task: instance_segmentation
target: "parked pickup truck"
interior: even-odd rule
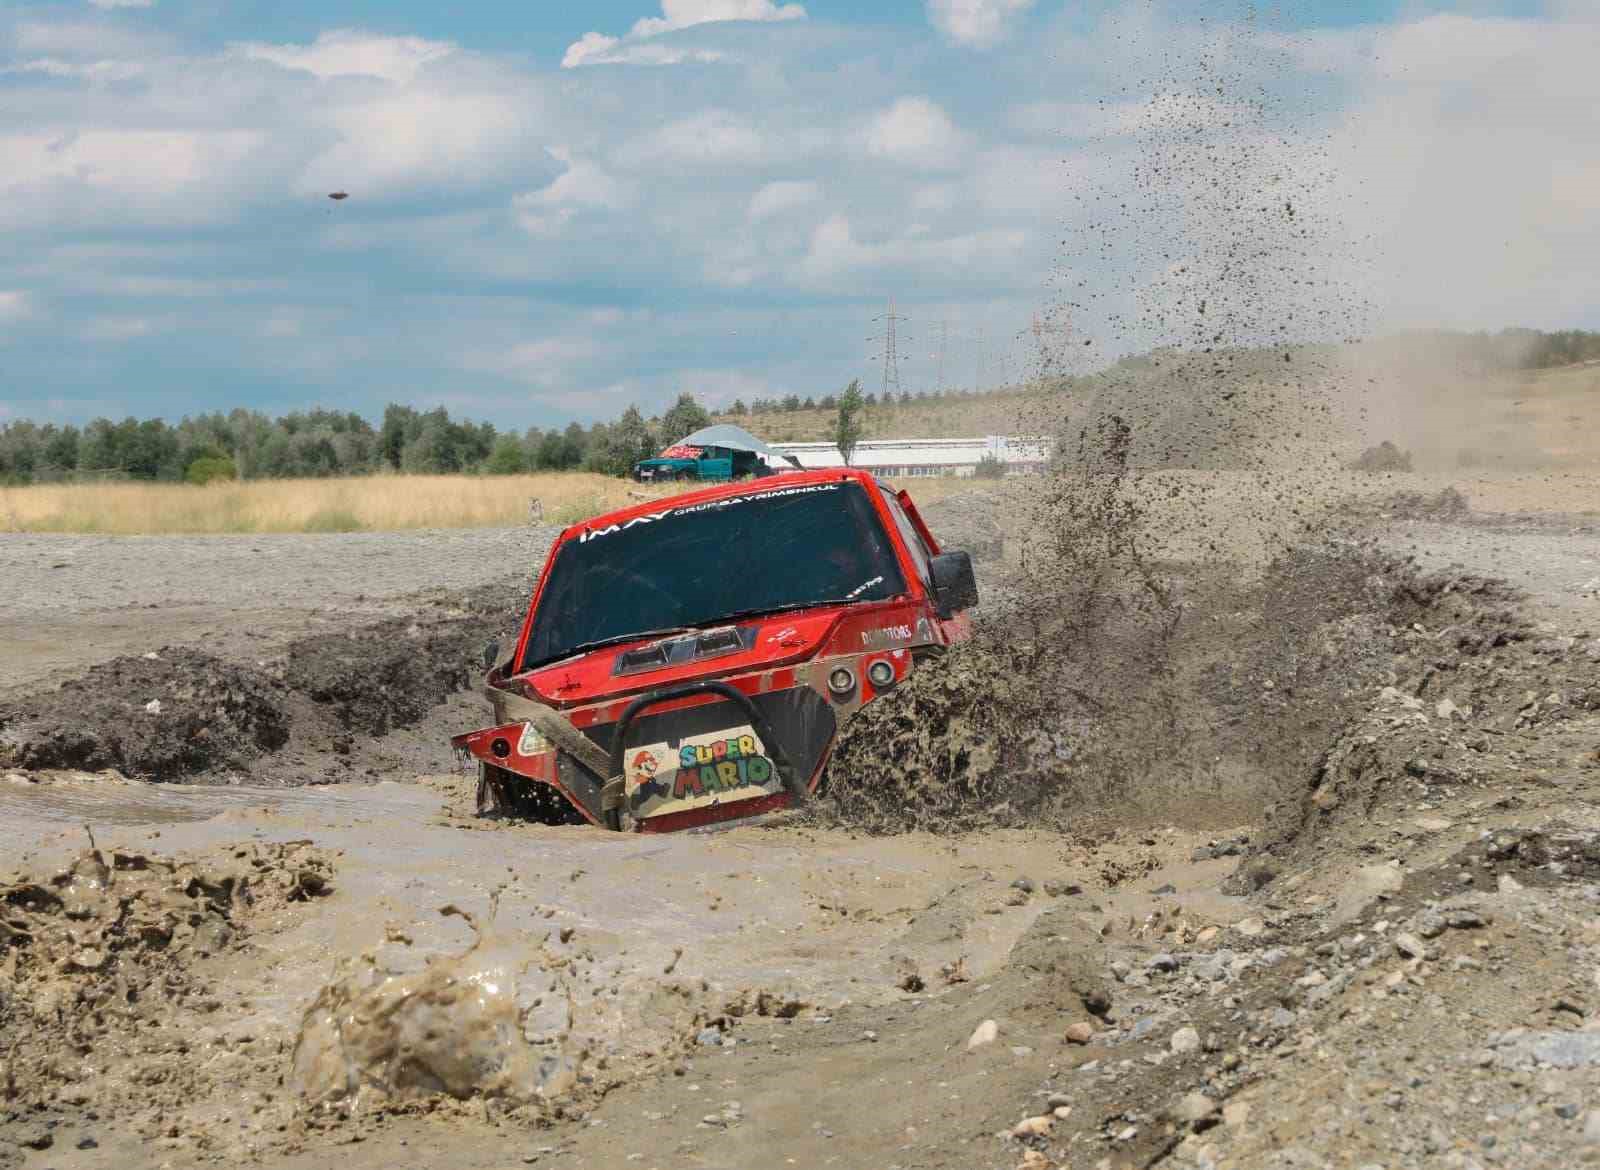
[[[565,529],[549,552],[515,645],[486,649],[492,724],[451,740],[479,764],[479,811],[644,831],[682,829],[801,804],[817,791],[840,727],[864,704],[892,692],[918,664],[968,636],[977,589],[968,554],[942,551],[908,496],[860,470],[834,468],[714,487],[613,512]]]

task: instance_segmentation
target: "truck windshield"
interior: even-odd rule
[[[666,500],[661,511],[618,525],[599,525],[565,544],[557,555],[541,595],[522,665],[525,669],[552,662],[598,643],[625,640],[627,635],[714,625],[732,618],[812,605],[884,600],[906,589],[890,542],[861,486],[847,482],[814,484],[751,493],[713,502],[674,507]]]

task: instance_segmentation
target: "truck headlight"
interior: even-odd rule
[[[828,677],[828,686],[835,696],[843,697],[855,689],[856,681],[855,675],[849,668],[841,666],[831,671]]]
[[[895,672],[891,663],[885,660],[877,660],[870,664],[867,670],[868,677],[874,687],[880,690],[885,690],[893,687],[896,681]]]

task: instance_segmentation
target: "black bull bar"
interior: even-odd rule
[[[748,696],[727,683],[716,681],[699,681],[652,691],[633,700],[625,709],[615,726],[609,753],[610,776],[623,778],[627,735],[633,722],[648,708],[681,699],[704,695],[716,695],[738,706],[757,733],[778,772],[782,784],[797,804],[804,803],[807,797],[806,782],[792,762],[769,720]],[[621,830],[621,807],[606,807],[603,813],[607,828]]]

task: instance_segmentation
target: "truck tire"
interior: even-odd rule
[[[479,768],[476,807],[479,814],[531,821],[547,825],[581,825],[589,823],[557,790],[547,785],[529,781],[511,772],[480,761]]]

